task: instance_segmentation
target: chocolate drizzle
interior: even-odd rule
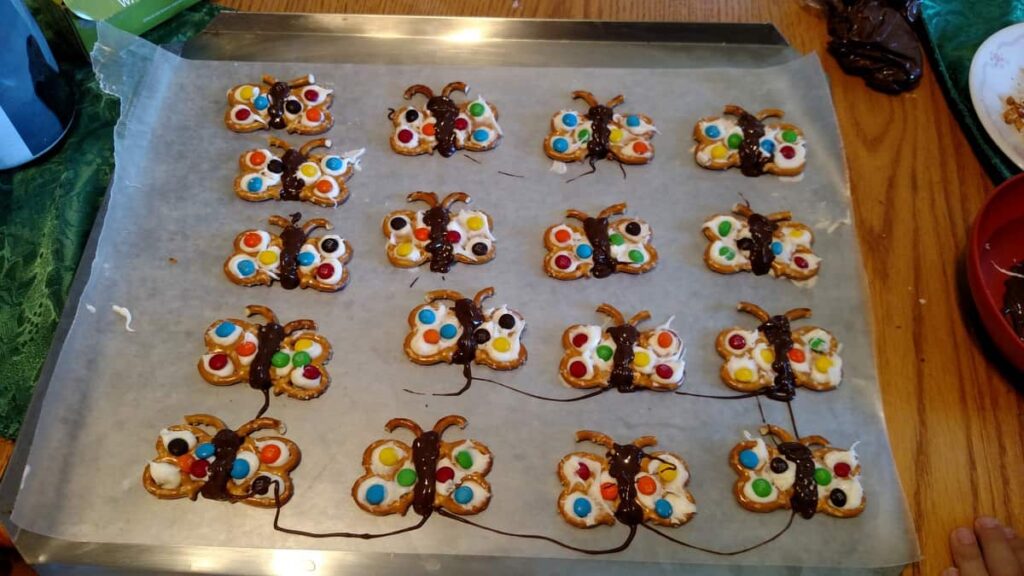
[[[606,456],[609,461],[609,474],[617,481],[619,502],[614,515],[618,521],[629,526],[635,526],[642,523],[644,518],[644,511],[637,501],[636,476],[641,472],[641,465],[644,454],[643,449],[632,444],[620,444],[614,443]]]
[[[429,517],[434,510],[436,487],[435,474],[439,456],[440,434],[432,430],[419,434],[412,444],[413,458],[417,479],[413,492],[413,509],[420,516]]]
[[[639,333],[636,327],[630,324],[623,324],[611,327],[607,330],[616,346],[613,358],[613,367],[609,380],[609,384],[617,388],[619,392],[631,392],[635,391],[633,367],[634,351],[634,346]]]
[[[762,152],[759,141],[765,136],[765,130],[763,122],[755,116],[741,109],[736,122],[743,132],[743,138],[738,150],[740,161],[741,172],[746,176],[753,177],[761,175],[764,171],[764,167],[770,157]]]
[[[427,108],[436,119],[435,130],[435,137],[436,141],[435,148],[444,158],[450,157],[456,153],[455,122],[459,114],[459,107],[444,93],[439,96],[433,96],[428,99]]]
[[[430,229],[428,241],[424,249],[431,254],[430,269],[434,272],[446,273],[450,271],[454,258],[454,250],[448,236],[448,227],[450,220],[450,211],[445,205],[437,205],[430,208],[423,213],[423,221]]]
[[[790,498],[791,508],[805,519],[813,517],[817,510],[818,500],[817,486],[814,478],[815,466],[810,448],[800,442],[784,442],[778,446],[779,452],[788,459],[796,464],[795,479],[793,486],[793,493]]]
[[[795,376],[789,358],[789,353],[793,346],[792,336],[789,319],[784,315],[777,315],[770,318],[758,327],[758,331],[763,334],[773,348],[774,356],[772,367],[775,374],[773,384],[765,393],[768,398],[779,401],[789,402],[795,397],[796,389]]]
[[[747,238],[742,238],[737,242],[737,246],[748,253],[748,257],[751,263],[751,271],[758,276],[767,274],[771,270],[771,266],[775,259],[775,254],[772,249],[773,237],[774,233],[777,229],[777,224],[765,216],[757,213],[750,213],[746,219],[751,236]]]
[[[282,161],[284,168],[284,172],[281,179],[282,185],[282,191],[280,196],[280,200],[296,201],[300,200],[300,194],[306,185],[304,181],[298,174],[299,167],[307,160],[306,156],[298,150],[288,148],[282,157]]]
[[[283,81],[277,81],[272,84],[269,90],[269,104],[267,112],[270,119],[269,124],[271,128],[278,129],[282,129],[286,128],[284,116],[284,105],[290,93],[290,87],[288,83]]]
[[[200,489],[199,494],[208,499],[221,501],[238,499],[227,491],[227,487],[237,452],[242,443],[242,438],[231,429],[222,429],[213,437],[212,442],[215,449],[213,462],[209,464],[207,480]]]
[[[847,74],[862,76],[869,87],[882,92],[895,94],[913,89],[918,85],[922,75],[922,53],[921,44],[912,25],[917,19],[919,11],[919,0],[827,0],[828,33],[831,38],[827,48]]]
[[[278,351],[285,336],[283,327],[271,318],[266,324],[259,326],[257,334],[258,342],[258,349],[249,370],[249,383],[251,388],[262,391],[265,401],[255,418],[261,417],[269,407],[269,393],[272,386],[271,369],[271,358]]]
[[[584,231],[593,250],[591,258],[593,263],[591,270],[591,275],[596,278],[605,278],[616,272],[616,265],[611,256],[607,217],[587,217],[583,222]]]
[[[452,363],[469,366],[475,358],[477,344],[476,335],[477,330],[483,322],[483,316],[479,306],[473,300],[466,298],[456,300],[453,308],[457,319],[462,328],[462,333],[457,342],[457,348],[452,357]]]
[[[1014,331],[1020,339],[1024,340],[1024,280],[1021,276],[1009,275],[1004,283],[1005,291],[1003,302],[1004,306],[1002,313],[1006,316]],[[1020,275],[1024,275],[1024,261],[1011,267],[1010,271],[1015,274]]]
[[[609,124],[613,118],[613,111],[611,107],[599,104],[590,105],[587,116],[591,122],[592,134],[587,143],[588,151],[587,156],[593,159],[602,159],[607,158],[610,154],[609,144],[610,134]]]

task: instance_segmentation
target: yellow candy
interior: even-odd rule
[[[476,216],[472,216],[467,220],[467,224],[470,230],[477,231],[483,228],[484,224],[483,218]]]
[[[401,257],[406,257],[410,255],[413,251],[413,247],[412,243],[408,242],[404,242],[399,244],[396,250],[397,255]]]
[[[499,337],[494,340],[492,345],[495,350],[502,353],[509,351],[511,345],[508,339],[504,337]]]
[[[643,367],[649,364],[650,360],[649,355],[645,352],[640,351],[635,354],[634,359],[634,364],[639,367]]]
[[[773,351],[766,348],[761,350],[760,355],[764,362],[768,363],[772,363],[775,359]]]
[[[240,95],[243,99],[248,100],[253,97],[253,88],[250,86],[243,86],[240,91]]]
[[[662,481],[667,483],[672,481],[676,479],[678,472],[671,464],[664,463],[659,466],[658,470],[658,474]]]
[[[378,461],[385,466],[393,466],[399,461],[399,453],[393,447],[386,447],[379,451],[378,456]]]
[[[827,373],[832,366],[832,361],[827,357],[821,356],[816,358],[814,362],[814,367],[818,372]]]
[[[299,169],[304,176],[312,178],[318,175],[318,171],[315,165],[309,164],[305,164]]]
[[[618,142],[622,139],[623,135],[622,131],[619,129],[613,129],[610,133],[609,138],[611,142]]]
[[[719,160],[723,159],[727,156],[728,152],[724,146],[718,144],[713,146],[711,150],[711,155],[713,159]]]
[[[271,265],[277,262],[279,256],[274,252],[269,250],[265,250],[260,253],[258,257],[261,264],[267,265]]]
[[[753,371],[751,369],[744,367],[736,371],[734,375],[738,381],[748,383],[753,381],[754,377]]]
[[[789,236],[796,239],[803,237],[804,233],[804,231],[798,229],[794,229],[789,232]]]
[[[304,338],[297,341],[295,345],[295,351],[301,351],[306,350],[312,347],[313,341],[309,339]]]

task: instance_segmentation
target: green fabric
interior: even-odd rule
[[[921,11],[929,42],[937,77],[944,90],[951,108],[959,120],[965,134],[974,148],[979,160],[995,183],[999,183],[1020,171],[999,149],[986,133],[973,109],[969,88],[969,72],[972,59],[979,46],[991,35],[1001,29],[1015,23],[1024,21],[1024,0],[921,0]]]
[[[42,364],[48,351],[84,247],[113,171],[113,128],[119,116],[119,101],[101,91],[91,68],[83,65],[70,71],[76,95],[76,117],[66,137],[56,150],[27,166],[0,173],[0,355],[0,436],[16,438]],[[204,3],[192,7],[142,36],[158,44],[181,42],[201,31],[220,10],[217,6]]]

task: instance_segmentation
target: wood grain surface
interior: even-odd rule
[[[996,515],[1024,532],[1024,399],[1011,383],[1024,380],[999,366],[977,323],[961,268],[971,219],[992,187],[948,108],[930,68],[919,88],[910,94],[892,98],[867,89],[861,80],[844,75],[825,50],[825,24],[817,13],[796,0],[624,0],[619,2],[574,0],[362,0],[220,0],[223,5],[245,11],[314,12],[628,20],[773,22],[800,53],[818,52],[830,80],[850,172],[854,212],[869,282],[879,375],[889,432],[905,493],[912,509],[924,558],[907,573],[934,575],[951,563],[946,536],[956,525],[969,525],[976,514]]]

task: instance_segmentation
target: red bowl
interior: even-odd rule
[[[1024,174],[1020,174],[1006,181],[994,190],[977,215],[970,234],[966,266],[970,289],[981,319],[988,333],[1003,355],[1020,371],[1024,371],[1024,342],[1019,338],[1002,312],[1007,275],[995,266],[1008,270],[1016,263],[1024,260]]]

